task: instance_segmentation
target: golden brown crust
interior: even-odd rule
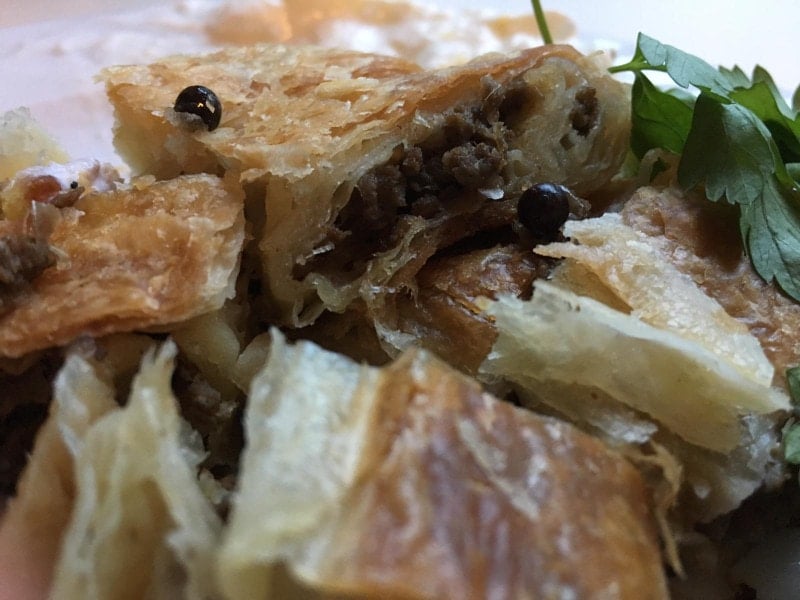
[[[502,155],[505,211],[487,210],[512,215],[517,195],[533,182],[550,181],[567,184],[578,194],[589,193],[605,184],[616,172],[627,148],[628,124],[625,87],[609,77],[595,61],[566,46],[546,46],[509,55],[487,55],[461,66],[427,72],[396,58],[314,48],[265,45],[227,50],[204,57],[175,57],[150,66],[109,68],[103,76],[118,119],[116,146],[136,169],[167,178],[181,171],[236,171],[253,201],[265,202],[266,218],[260,245],[263,266],[281,321],[294,325],[311,323],[324,308],[340,312],[359,296],[372,303],[374,290],[414,286],[407,279],[392,283],[391,278],[414,257],[416,270],[443,244],[453,243],[456,226],[447,230],[447,220],[402,213],[391,231],[376,234],[384,242],[363,245],[341,219],[363,176],[421,145],[442,136],[449,115],[478,113],[486,128],[495,132]],[[212,132],[186,127],[170,108],[180,88],[193,84],[209,84],[224,104],[221,125]],[[460,219],[479,230],[486,201],[478,189],[497,185],[494,177],[463,187],[444,211],[456,210]],[[380,197],[382,211],[389,200]]]
[[[747,326],[763,347],[764,352],[775,368],[775,385],[786,387],[785,369],[800,363],[800,346],[797,342],[797,332],[800,327],[800,306],[785,295],[775,286],[767,283],[753,270],[751,262],[744,251],[736,222],[736,211],[728,204],[712,203],[692,195],[685,195],[674,189],[660,191],[653,188],[642,188],[627,202],[622,212],[623,219],[634,228],[660,240],[665,245],[672,263],[682,272],[687,274],[707,294],[719,302],[728,314]]]
[[[73,207],[62,209],[61,218],[48,240],[59,258],[57,264],[47,269],[35,279],[15,309],[0,318],[0,355],[14,357],[39,349],[65,344],[82,335],[99,336],[111,333],[163,326],[176,323],[219,307],[232,292],[244,235],[244,221],[241,198],[216,177],[201,175],[109,192],[85,194]]]
[[[533,280],[547,272],[545,261],[524,248],[510,245],[476,250],[463,254],[434,258],[425,265],[417,277],[418,291],[414,297],[403,296],[396,300],[396,329],[413,337],[415,345],[422,346],[466,373],[474,375],[490,350],[496,338],[496,332],[490,320],[476,304],[480,297],[496,298],[501,293],[529,299],[532,292]]]
[[[221,598],[214,584],[214,559],[222,524],[198,481],[198,467],[205,454],[201,443],[188,432],[192,431],[179,413],[179,404],[171,389],[176,347],[169,341],[156,350],[152,346],[145,353],[123,408],[112,402],[105,415],[71,438],[63,430],[86,407],[81,387],[97,386],[111,365],[93,365],[72,353],[60,377],[57,404],[62,413],[50,423],[63,437],[73,455],[75,493],[71,500],[71,515],[62,540],[50,597],[67,599],[140,598],[152,597],[208,600]]]
[[[344,589],[370,589],[378,598],[388,582],[413,597],[461,598],[518,597],[596,597],[615,587],[620,598],[666,598],[661,558],[647,491],[636,468],[597,440],[564,423],[547,419],[497,400],[482,391],[478,385],[424,354],[410,353],[389,368],[383,379],[378,420],[371,434],[371,448],[366,451],[371,473],[348,500],[344,520],[336,525],[342,532],[358,528],[366,534],[357,539],[341,536],[350,543],[325,566],[329,576],[337,578]],[[409,502],[408,490],[415,489],[418,500]]]
[[[272,45],[257,45],[226,50],[203,56],[180,56],[147,66],[127,66],[113,67],[104,71],[108,95],[115,108],[120,126],[116,132],[115,144],[136,171],[165,179],[186,171],[216,171],[220,168],[240,170],[248,181],[268,173],[299,179],[314,165],[324,166],[332,157],[332,150],[347,147],[346,131],[355,129],[383,128],[383,120],[398,120],[403,111],[395,93],[374,94],[378,83],[419,71],[419,67],[401,59],[340,50]],[[212,133],[185,127],[171,109],[177,95],[184,87],[201,83],[212,88],[222,102],[223,109],[220,127]]]
[[[261,577],[274,563],[283,562],[303,583],[327,592],[373,598],[595,598],[611,592],[618,598],[666,598],[665,580],[648,492],[638,471],[618,453],[568,424],[536,415],[489,396],[477,383],[423,351],[410,351],[386,368],[366,368],[303,341],[288,347],[280,336],[274,336],[270,359],[253,381],[245,425],[249,442],[243,456],[239,495],[222,548],[220,568],[224,590],[232,599],[262,597],[271,584]]]

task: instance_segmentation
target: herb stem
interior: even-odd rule
[[[544,44],[552,44],[553,40],[549,30],[544,11],[539,0],[531,0],[538,28]]]

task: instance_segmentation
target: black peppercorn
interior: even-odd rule
[[[194,85],[186,88],[180,92],[175,101],[174,108],[175,112],[188,113],[198,116],[206,126],[209,132],[217,128],[220,122],[222,113],[222,106],[216,94],[207,87],[199,85]]]
[[[529,188],[520,196],[518,204],[518,219],[536,238],[545,241],[551,241],[557,239],[560,228],[568,219],[570,212],[570,202],[571,192],[565,187],[561,185],[548,183],[540,183]]]

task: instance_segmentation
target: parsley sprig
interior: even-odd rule
[[[793,367],[786,370],[786,376],[791,399],[794,409],[795,417],[789,420],[784,427],[782,440],[785,460],[789,463],[797,465],[800,464],[800,422],[797,418],[798,411],[800,411],[800,367]]]
[[[553,39],[548,26],[545,13],[540,1],[541,0],[531,0],[534,13],[538,28],[544,44],[553,44]]]
[[[740,210],[740,231],[749,257],[756,271],[768,282],[774,281],[794,299],[800,301],[800,127],[797,105],[800,101],[800,87],[795,93],[792,108],[786,103],[768,72],[758,66],[750,78],[740,69],[715,68],[701,59],[640,33],[634,57],[628,63],[610,68],[612,73],[633,72],[631,149],[640,158],[652,148],[661,148],[680,156],[677,175],[679,184],[686,189],[704,185],[706,197],[712,201],[724,201],[737,205]],[[647,78],[645,71],[665,72],[681,89],[663,91]],[[696,96],[687,93],[692,88]]]
[[[712,201],[725,201],[739,206],[741,236],[755,270],[768,282],[774,281],[795,300],[800,301],[800,114],[800,85],[793,94],[791,107],[787,104],[768,72],[758,66],[750,78],[739,68],[715,68],[701,59],[639,33],[635,55],[629,63],[609,68],[612,73],[633,72],[631,149],[640,160],[650,149],[661,148],[679,156],[677,182],[687,190],[704,184],[706,197]],[[785,372],[795,416],[785,423],[782,433],[784,456],[787,463],[800,464],[800,365]],[[665,72],[680,88],[670,90],[660,89],[645,76],[645,71]],[[537,22],[545,43],[552,43],[540,1],[532,0]],[[687,92],[693,88],[697,95]]]

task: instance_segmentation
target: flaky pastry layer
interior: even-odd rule
[[[511,55],[487,55],[460,66],[428,71],[396,58],[311,47],[260,46],[230,49],[204,56],[176,57],[149,65],[115,67],[102,74],[117,116],[116,147],[135,169],[164,179],[180,172],[236,172],[254,208],[253,214],[265,213],[259,248],[265,276],[279,322],[294,325],[310,324],[325,309],[341,312],[359,298],[379,312],[382,296],[415,288],[414,276],[433,253],[483,230],[506,225],[515,218],[517,197],[530,185],[542,181],[566,184],[578,194],[588,194],[607,184],[625,156],[629,129],[626,87],[611,78],[597,61],[563,45],[534,48]],[[189,124],[172,110],[176,95],[187,85],[211,86],[223,105],[221,124],[213,132]]]
[[[215,176],[197,175],[106,192],[85,194],[73,206],[63,208],[48,241],[58,261],[36,277],[12,310],[0,317],[0,355],[15,357],[37,350],[65,344],[82,335],[97,337],[116,332],[163,327],[218,308],[233,292],[244,235],[244,220],[241,196]],[[2,231],[11,233],[19,225],[10,221],[1,221]]]

